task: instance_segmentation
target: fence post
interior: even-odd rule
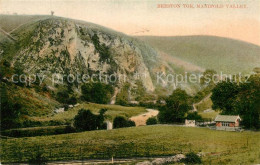
[[[82,155],[81,146],[80,148],[79,151],[80,149],[79,154],[79,159],[81,160],[82,159]]]
[[[52,149],[50,149],[49,156],[51,159],[52,155]]]

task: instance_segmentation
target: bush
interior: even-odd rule
[[[103,128],[104,116],[105,111],[106,113],[106,109],[102,109],[100,110],[100,114],[98,115],[93,114],[90,110],[81,109],[75,117],[74,120],[74,125],[78,131],[86,131],[95,130]]]
[[[191,107],[191,98],[184,90],[177,88],[179,89],[174,90],[172,94],[166,99],[166,105],[163,106],[159,108],[160,111],[158,117],[160,123],[183,123],[184,119],[185,119],[185,115],[189,110]]]
[[[150,118],[146,121],[146,125],[153,125],[157,124],[157,119],[153,117],[151,118]]]
[[[68,100],[68,104],[72,104],[73,105],[77,103],[77,98],[75,96],[71,96]]]
[[[56,95],[57,102],[58,101],[61,103],[67,103],[69,98],[69,95],[67,91],[59,91]]]
[[[92,102],[101,104],[105,104],[109,103],[112,96],[114,92],[114,90],[112,86],[111,85],[98,82],[96,83],[88,83],[81,86],[82,94],[81,98],[82,100]]]
[[[117,128],[130,127],[135,126],[135,122],[131,121],[132,120],[127,120],[123,117],[122,116],[119,116],[115,117],[115,118],[113,122],[113,128]]]
[[[189,152],[191,153],[186,154],[186,158],[181,160],[183,161],[181,162],[188,164],[201,164],[202,163],[201,159],[198,155],[193,152]]]
[[[196,120],[197,121],[202,120],[202,117],[197,113],[199,112],[194,112],[192,113],[188,113],[187,117],[185,117],[189,120]]]

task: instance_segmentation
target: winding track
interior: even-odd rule
[[[135,116],[131,117],[130,120],[134,121],[136,125],[137,126],[141,126],[146,125],[146,122],[148,118],[152,117],[156,117],[158,115],[159,111],[154,109],[146,109],[148,112]]]

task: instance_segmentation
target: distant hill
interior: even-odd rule
[[[0,15],[0,28],[6,31],[6,32],[10,32],[14,30],[24,24],[31,22],[35,20],[45,18],[43,17],[47,17],[49,16],[27,15]]]
[[[161,51],[169,55],[206,69],[213,69],[219,72],[229,73],[234,74],[240,72],[244,73],[248,73],[252,71],[256,67],[260,67],[260,47],[256,45],[241,41],[225,38],[213,36],[188,36],[166,37],[142,36],[140,37],[136,37],[142,40]]]

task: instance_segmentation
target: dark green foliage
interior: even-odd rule
[[[135,127],[136,125],[134,121],[130,120],[128,120],[128,127]]]
[[[182,159],[182,162],[186,164],[201,164],[202,162],[201,158],[196,154],[193,152],[189,152],[191,153],[187,153],[186,156],[185,154],[186,158]]]
[[[61,125],[60,126],[42,127],[26,128],[28,129],[22,128],[18,129],[14,129],[6,130],[2,132],[2,135],[12,137],[32,137],[37,136],[50,135],[54,135],[63,134],[72,133],[76,131],[74,127],[67,125],[68,126]]]
[[[153,125],[157,124],[157,119],[155,117],[151,117],[153,118],[149,118],[146,122],[146,125]]]
[[[82,97],[81,95],[82,100],[92,102],[101,104],[105,104],[109,103],[110,100],[113,94],[114,90],[112,86],[108,84],[100,83],[102,82],[98,82],[96,83],[89,83],[82,85],[81,89],[82,91]]]
[[[142,82],[140,80],[136,82],[137,87],[136,90],[132,91],[134,92],[136,96],[135,100],[137,101],[141,101],[145,94],[146,94],[146,90]]]
[[[60,102],[60,103],[67,104],[75,104],[77,103],[77,99],[74,95],[70,96],[68,91],[67,90],[64,90],[57,92],[56,96],[56,100]]]
[[[117,95],[116,100],[116,104],[120,105],[124,105],[123,106],[128,104],[129,103],[128,100],[128,91],[130,87],[130,84],[128,83],[126,83],[120,90],[118,94]]]
[[[104,62],[109,59],[111,60],[111,56],[109,51],[109,47],[104,44],[105,43],[101,44],[100,43],[99,38],[97,34],[95,33],[91,38],[95,47],[95,49],[99,52],[100,56],[100,61],[103,62]]]
[[[57,101],[59,101],[61,103],[67,103],[69,98],[69,95],[67,91],[64,90],[62,91],[57,92],[56,97]]]
[[[75,96],[71,96],[68,100],[68,104],[72,104],[73,105],[77,103],[77,98]]]
[[[191,112],[193,113],[188,113],[187,117],[185,117],[189,120],[196,120],[197,121],[202,120],[202,117],[197,113],[199,112]]]
[[[117,118],[116,116],[113,122],[113,128],[117,128],[130,127],[135,126],[135,123],[133,121],[125,119],[125,118],[121,116],[117,116]]]
[[[161,107],[159,110],[160,110],[158,117],[159,121],[162,123],[178,123],[183,122],[185,114],[186,114],[191,107],[190,104],[190,97],[185,91],[180,89],[176,89],[166,100],[166,105]]]
[[[74,124],[75,128],[79,131],[88,131],[95,130],[103,128],[104,118],[104,114],[106,111],[106,109],[101,109],[99,115],[97,115],[93,114],[90,110],[81,109],[75,117],[74,120]]]
[[[239,115],[242,119],[242,124],[247,128],[256,128],[256,129],[260,128],[260,120],[259,122],[260,114],[260,76],[256,74],[257,75],[253,75],[249,78],[247,82],[238,84],[237,83],[229,82],[222,82],[220,83],[213,89],[211,98],[213,103],[213,107],[214,109],[218,109],[218,108],[222,110],[222,114],[231,115]]]
[[[238,84],[227,81],[229,82],[224,81],[224,82],[217,84],[217,85],[212,91],[213,94],[212,94],[211,98],[213,102],[213,109],[217,109],[218,108],[223,110],[222,113],[232,115],[230,114],[237,115],[237,112],[233,111],[232,108],[233,107],[235,103],[234,100],[234,98],[239,92]]]
[[[29,164],[36,164],[40,165],[45,164],[47,163],[47,159],[44,155],[43,157],[43,152],[38,149],[38,151],[34,156],[33,154],[30,160],[29,159]]]
[[[13,102],[8,95],[6,87],[5,87],[2,83],[0,87],[1,91],[1,98],[0,103],[1,101],[1,117],[0,115],[1,121],[1,129],[7,129],[19,127],[20,125],[19,121],[20,111],[22,107],[21,106],[18,102]],[[16,100],[18,100],[17,98]]]

